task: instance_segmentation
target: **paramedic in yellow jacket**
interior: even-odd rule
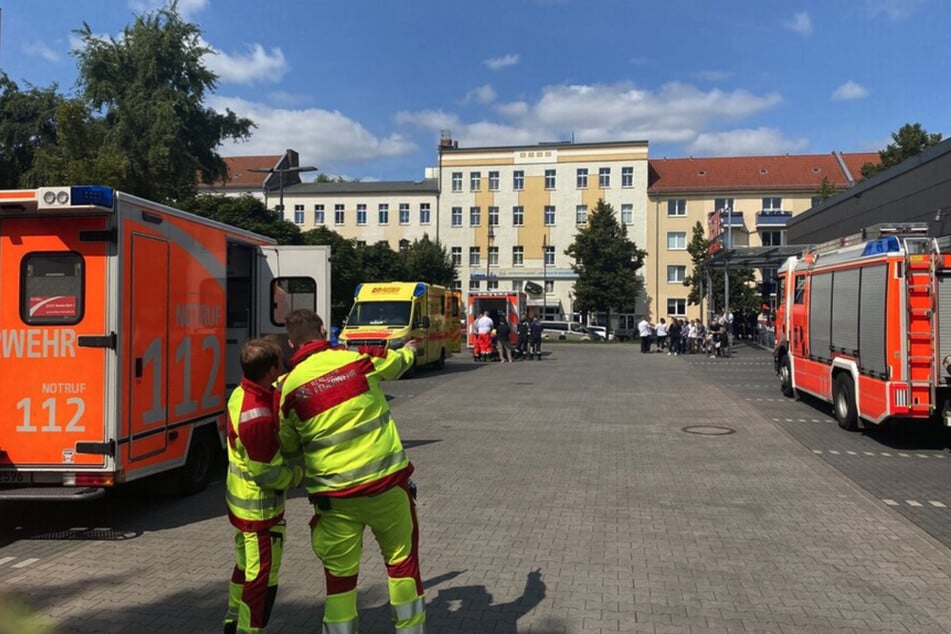
[[[407,458],[379,381],[396,379],[414,364],[415,346],[413,342],[395,350],[385,348],[337,349],[330,346],[321,318],[311,310],[293,310],[285,320],[292,349],[291,369],[281,389],[281,439],[284,452],[290,454],[303,452],[305,467],[304,484],[316,509],[312,524],[312,547],[325,568],[327,592],[323,632],[335,634],[358,634],[357,587],[364,529],[369,525],[382,551],[387,570],[390,603],[396,631],[402,634],[423,634],[425,622],[425,609],[418,557],[418,526],[410,479],[414,468]]]
[[[228,402],[228,452],[229,464],[226,482],[226,499],[230,521],[235,528],[234,536],[236,560],[230,583],[228,610],[224,623],[224,634],[261,632],[268,621],[276,596],[286,527],[284,522],[285,488],[299,485],[303,477],[303,467],[286,465],[280,450],[277,408],[280,394],[272,385],[282,371],[282,352],[280,347],[271,341],[257,339],[246,342],[241,351],[241,363],[244,375]]]

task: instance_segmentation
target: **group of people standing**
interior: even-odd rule
[[[415,341],[399,349],[368,347],[350,350],[330,344],[321,318],[310,309],[292,310],[285,319],[291,356],[289,372],[284,366],[282,346],[274,339],[265,338],[248,341],[241,350],[242,381],[229,398],[227,444],[229,464],[226,485],[228,516],[234,528],[235,559],[223,629],[225,634],[261,633],[268,622],[276,598],[286,527],[284,516],[286,491],[303,484],[315,511],[310,523],[312,549],[324,566],[326,585],[323,631],[344,634],[358,633],[357,584],[365,527],[371,527],[386,565],[390,603],[396,632],[422,634],[425,628],[425,608],[420,570],[415,487],[410,477],[414,469],[404,450],[379,381],[397,379],[415,363]]]
[[[656,352],[662,352],[666,350],[668,355],[707,353],[711,356],[726,356],[728,352],[727,328],[723,319],[718,318],[713,320],[707,328],[700,319],[687,319],[672,317],[669,323],[662,317],[656,325],[645,318],[637,325],[642,353],[652,353],[652,346],[656,343]]]
[[[476,320],[474,324],[475,335],[473,353],[475,361],[491,361],[497,357],[502,362],[513,362],[515,358],[541,359],[542,323],[537,315],[530,318],[524,312],[520,317],[515,333],[516,345],[512,344],[512,328],[505,316],[498,314],[492,315],[486,309]]]

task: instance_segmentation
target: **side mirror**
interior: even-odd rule
[[[431,321],[429,316],[428,315],[422,317],[422,328],[427,329],[431,328]]]

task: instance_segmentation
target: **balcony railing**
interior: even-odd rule
[[[756,224],[757,228],[768,227],[785,227],[793,215],[791,211],[761,211],[756,213]]]

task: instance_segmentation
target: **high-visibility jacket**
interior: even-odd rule
[[[396,379],[414,364],[415,355],[410,349],[362,348],[358,350],[335,349],[327,341],[316,341],[303,345],[292,359],[293,368],[284,381],[281,392],[281,442],[284,453],[303,454],[305,465],[304,485],[311,496],[339,497],[379,493],[409,474],[411,469],[379,381]]]
[[[226,483],[226,499],[231,523],[240,530],[251,532],[265,529],[278,523],[283,517],[285,506],[284,490],[292,483],[294,472],[285,462],[280,451],[276,410],[276,391],[272,388],[265,388],[243,378],[241,384],[233,392],[228,403],[228,453],[229,465]]]

